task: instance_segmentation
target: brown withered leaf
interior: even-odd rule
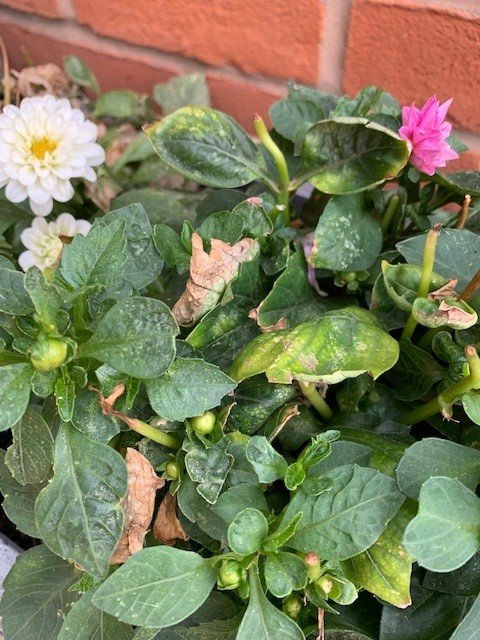
[[[168,492],[165,496],[157,511],[153,527],[153,534],[156,540],[165,545],[172,546],[178,540],[188,541],[189,537],[184,530],[177,516],[177,502],[176,497]]]
[[[113,166],[133,140],[137,137],[138,133],[132,125],[127,123],[122,125],[118,128],[118,135],[108,147],[106,153],[105,164],[109,167]]]
[[[261,326],[259,327],[261,332],[264,333],[272,332],[273,331],[287,329],[288,325],[286,318],[282,317],[273,325]],[[258,308],[253,309],[249,312],[248,317],[253,320],[259,325],[259,313]]]
[[[30,97],[44,93],[54,94],[57,97],[69,97],[73,90],[73,84],[65,72],[58,66],[52,63],[42,65],[27,67],[20,71],[16,71],[12,70],[12,74],[16,77],[17,84],[16,89],[22,97]]]
[[[96,182],[90,182],[85,180],[84,183],[86,195],[102,210],[107,213],[110,209],[111,201],[121,192],[121,186],[108,176],[100,176]]]
[[[127,448],[125,461],[127,466],[128,478],[128,491],[122,505],[125,517],[122,536],[110,559],[110,564],[124,563],[129,557],[143,548],[144,539],[153,516],[155,501],[156,491],[164,486],[165,480],[158,477],[153,468],[146,458],[134,448]]]
[[[232,245],[216,239],[210,241],[211,249],[209,254],[204,250],[202,238],[196,233],[192,233],[192,254],[190,264],[190,276],[184,292],[173,308],[173,313],[178,323],[183,326],[189,326],[200,318],[218,302],[226,287],[237,274],[241,263],[245,262],[253,258],[258,249],[258,244],[254,239],[245,238]]]
[[[460,327],[470,325],[475,321],[474,316],[475,315],[465,309],[449,304],[444,300],[442,300],[435,315],[440,319],[444,320],[446,324],[457,325]]]
[[[456,298],[457,296],[455,289],[458,283],[458,279],[451,279],[444,285],[438,289],[429,293],[428,295],[428,299],[434,301],[442,300],[446,297],[452,297]]]

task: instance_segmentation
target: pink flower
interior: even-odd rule
[[[453,99],[448,100],[441,105],[434,94],[420,110],[413,103],[411,107],[402,107],[402,121],[403,125],[399,130],[400,137],[408,142],[411,149],[410,163],[420,171],[432,176],[438,167],[445,167],[448,160],[455,159],[459,157],[446,141],[451,131],[451,124],[444,121]]]

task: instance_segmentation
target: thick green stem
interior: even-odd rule
[[[426,298],[429,292],[431,278],[434,266],[437,242],[441,227],[441,224],[436,224],[428,233],[426,238],[423,255],[421,278],[417,293],[417,297]],[[417,323],[412,314],[410,314],[401,336],[401,339],[410,339],[414,333]]]
[[[332,417],[333,413],[325,400],[318,392],[316,388],[314,383],[304,382],[298,381],[301,390],[303,394],[311,403],[323,418],[327,421]]]
[[[391,197],[381,222],[381,229],[384,237],[386,235],[389,229],[390,225],[399,205],[400,199],[397,195]]]
[[[285,219],[285,223],[288,225],[290,221],[290,180],[288,168],[284,155],[271,137],[262,118],[257,114],[254,119],[254,128],[260,140],[272,157],[276,165],[279,176],[279,193],[277,198],[278,204],[285,207],[283,214]]]
[[[136,431],[138,433],[156,442],[169,448],[177,450],[180,446],[180,444],[176,438],[152,426],[137,419],[130,419],[127,423],[129,427]]]
[[[469,375],[455,384],[445,390],[438,396],[426,404],[396,419],[397,422],[409,425],[415,424],[431,417],[440,411],[443,405],[451,405],[464,394],[472,390],[476,390],[480,389],[480,359],[474,347],[470,345],[466,347],[465,351],[469,368]]]

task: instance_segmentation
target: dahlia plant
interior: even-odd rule
[[[319,90],[290,84],[288,96],[271,107],[272,130],[256,115],[253,139],[230,117],[207,106],[183,106],[135,135],[120,172],[127,189],[106,214],[88,199],[85,183],[102,157],[94,130],[103,116],[98,104],[86,119],[62,99],[40,98],[3,110],[0,132],[4,153],[0,165],[7,216],[1,228],[8,248],[0,263],[0,426],[11,431],[0,459],[0,485],[5,513],[21,532],[41,543],[22,553],[5,581],[0,610],[5,640],[341,640],[466,640],[475,638],[480,624],[480,500],[476,493],[480,475],[480,260],[480,173],[436,171],[464,150],[446,121],[449,104],[432,97],[423,108],[401,108],[391,95],[369,86],[353,98],[328,96]],[[150,166],[201,187],[175,197],[156,183],[138,189],[134,179],[148,156]],[[62,202],[50,217],[28,218],[27,196],[35,213],[45,215],[52,199]],[[59,183],[76,188],[71,203],[58,198]],[[99,97],[119,117],[121,98]],[[112,171],[99,165],[98,181]],[[168,210],[151,204],[169,201]]]

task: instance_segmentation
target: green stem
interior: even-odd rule
[[[402,424],[412,425],[427,419],[438,413],[441,409],[442,404],[447,405],[453,404],[457,399],[467,392],[480,389],[480,359],[474,347],[470,345],[466,347],[465,351],[469,368],[469,375],[445,390],[438,396],[429,402],[396,419],[396,421]]]
[[[288,168],[284,155],[271,137],[262,118],[258,114],[254,118],[254,128],[260,140],[272,157],[276,165],[279,176],[279,183],[280,190],[277,198],[278,204],[285,206],[284,213],[285,223],[288,225],[290,221],[290,180]]]
[[[333,413],[325,400],[318,392],[314,384],[313,383],[298,381],[301,390],[303,394],[311,403],[323,418],[327,421],[331,419]]]
[[[417,293],[417,297],[426,298],[429,292],[432,273],[435,261],[436,247],[441,225],[437,224],[428,232],[425,243],[423,254],[421,278]],[[401,336],[401,340],[410,339],[414,333],[417,323],[411,312]]]
[[[394,215],[400,202],[400,198],[396,195],[391,197],[386,210],[383,216],[381,223],[381,229],[384,237],[387,233]]]
[[[175,437],[137,419],[129,419],[127,423],[129,427],[136,431],[138,433],[160,444],[172,449],[179,449],[180,444]]]
[[[418,340],[417,346],[422,349],[426,350],[430,348],[434,337],[438,333],[445,330],[445,327],[437,327],[428,329],[419,341]]]

